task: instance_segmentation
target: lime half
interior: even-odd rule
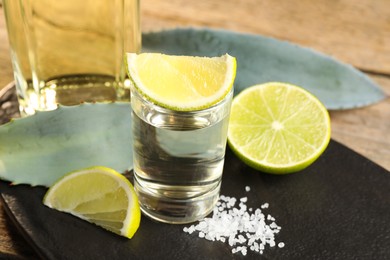
[[[237,156],[244,162],[255,169],[268,173],[283,174],[294,172],[304,169],[316,160],[326,148],[330,140],[331,127],[328,111],[318,99],[307,91],[297,86],[285,83],[271,82],[260,85],[256,85],[246,89],[236,96],[233,100],[228,133],[228,143]]]

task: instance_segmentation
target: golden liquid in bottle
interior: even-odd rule
[[[57,108],[57,104],[72,105],[84,102],[124,101],[129,100],[129,84],[124,63],[124,53],[129,52],[139,52],[141,45],[141,40],[139,12],[139,0],[69,0],[65,1],[51,0],[2,0],[6,19],[18,97],[22,114],[32,114],[36,110],[48,110]]]

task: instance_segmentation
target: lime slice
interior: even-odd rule
[[[142,93],[147,99],[160,106],[178,111],[189,111],[205,109],[219,102],[229,93],[232,88],[236,73],[236,59],[226,54],[220,57],[215,57],[211,58],[207,57],[179,56],[167,55],[155,53],[143,53],[141,54],[127,53],[127,65],[128,73],[138,91]]]
[[[112,169],[98,166],[80,170],[67,174],[55,183],[47,192],[42,202],[47,206],[71,214],[95,224],[120,235],[131,238],[139,227],[141,214],[138,199],[130,182],[122,175]]]
[[[270,173],[281,174],[294,172],[304,169],[316,160],[326,148],[330,140],[330,119],[327,110],[319,100],[307,91],[299,87],[284,83],[272,82],[267,84],[256,85],[246,89],[233,99],[228,134],[228,141],[231,148],[242,161],[255,169]]]

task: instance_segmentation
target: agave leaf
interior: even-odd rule
[[[384,92],[364,74],[351,66],[338,61],[321,53],[286,42],[262,36],[236,33],[221,30],[199,29],[184,28],[143,34],[143,50],[151,52],[163,52],[169,54],[208,56],[217,56],[228,53],[236,57],[238,68],[235,84],[235,94],[252,85],[272,81],[279,81],[292,83],[305,88],[319,98],[328,109],[348,109],[368,105],[379,101],[385,98]]]
[[[86,167],[101,165],[113,168],[120,173],[132,168],[131,106],[127,103],[112,103],[110,104],[83,104],[78,106],[66,107],[61,106],[56,110],[44,112],[38,112],[32,116],[14,120],[0,127],[0,179],[8,180],[16,184],[26,183],[25,184],[49,186],[66,173]]]

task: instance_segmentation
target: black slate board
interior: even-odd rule
[[[239,254],[232,254],[229,245],[219,242],[211,242],[183,232],[184,225],[173,225],[157,223],[143,217],[139,229],[133,239],[129,240],[113,234],[74,217],[45,207],[41,202],[46,189],[41,187],[30,187],[25,185],[11,186],[6,182],[0,182],[1,197],[7,212],[30,243],[43,258],[56,259],[390,259],[390,173],[384,169],[335,141],[331,142],[325,153],[312,165],[301,172],[283,176],[270,175],[255,171],[245,165],[228,149],[226,156],[222,188],[222,195],[239,197],[248,196],[247,206],[257,208],[267,201],[271,206],[262,212],[273,215],[282,229],[276,236],[276,242],[282,241],[286,244],[284,248],[275,247],[266,249],[262,255],[250,251],[246,257]],[[251,192],[245,192],[245,186],[251,186]]]

